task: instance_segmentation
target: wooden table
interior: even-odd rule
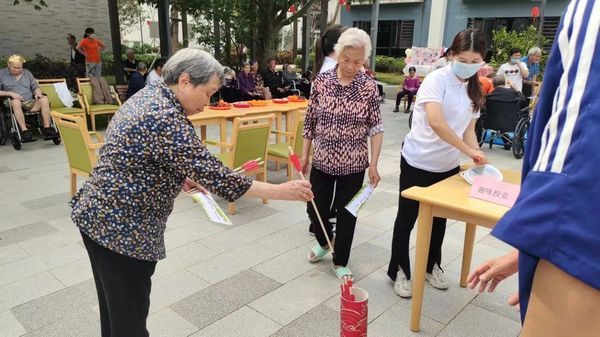
[[[220,128],[220,142],[227,142],[227,121],[238,117],[274,113],[276,118],[276,129],[281,130],[282,126],[282,117],[286,114],[286,130],[290,130],[292,126],[288,113],[302,109],[306,109],[308,105],[308,101],[295,103],[277,104],[270,102],[267,106],[244,108],[234,108],[227,110],[213,110],[207,107],[201,112],[189,117],[190,121],[196,126],[201,127],[201,138],[206,140],[206,126],[218,124]],[[280,141],[280,135],[277,140]]]
[[[424,290],[426,269],[431,237],[433,216],[457,220],[466,222],[465,236],[460,283],[460,287],[466,287],[472,256],[476,229],[476,225],[493,228],[497,222],[510,208],[469,197],[470,185],[458,174],[428,187],[412,187],[402,192],[403,197],[419,201],[419,208],[415,268],[413,276],[413,286],[412,307],[410,329],[415,332],[420,331],[420,320]],[[504,182],[516,184],[520,183],[521,177],[520,173],[515,171],[501,170],[504,177]]]

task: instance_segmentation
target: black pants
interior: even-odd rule
[[[418,215],[419,202],[405,198],[400,195],[397,215],[394,226],[392,246],[392,254],[388,269],[388,276],[395,281],[399,265],[409,280],[411,277],[409,255],[409,247],[410,235]],[[401,161],[400,186],[400,192],[414,186],[426,187],[434,184],[458,173],[459,167],[443,173],[430,172],[413,167],[411,167],[402,156]],[[434,217],[427,266],[427,272],[431,272],[434,264],[441,265],[442,251],[442,245],[446,228],[446,219]]]
[[[324,173],[313,167],[310,174],[310,180],[316,204],[323,221],[329,239],[333,241],[332,225],[327,217],[333,198],[334,185],[337,181],[334,206],[337,212],[336,233],[335,238],[333,263],[338,266],[346,266],[348,262],[356,223],[356,218],[345,209],[345,207],[361,188],[364,180],[364,171],[355,174],[340,176],[335,176]],[[310,202],[307,204],[309,217],[313,225],[315,236],[319,244],[323,247],[327,246],[327,241],[315,212]]]
[[[415,92],[403,90],[399,92],[398,93],[396,97],[396,103],[395,107],[398,108],[402,98],[405,95],[407,95],[407,109],[411,109],[410,108],[412,104],[413,98],[415,96]]]
[[[83,240],[89,256],[98,296],[101,325],[101,337],[149,337],[146,327],[146,320],[149,312],[151,284],[151,277],[155,270],[156,262],[139,260],[119,254],[99,245],[82,232]]]

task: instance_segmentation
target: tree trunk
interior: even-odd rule
[[[232,65],[232,60],[231,55],[232,57],[231,30],[231,25],[229,19],[226,19],[225,24],[225,33],[224,31],[225,41],[224,49],[225,57],[225,63],[228,65]]]
[[[327,28],[328,18],[328,0],[321,0],[321,10],[320,23],[319,28],[320,26],[320,33],[322,37]]]
[[[183,47],[187,48],[189,44],[189,37],[188,26],[187,15],[187,11],[186,9],[182,9],[181,11],[182,23]]]
[[[171,23],[171,54],[174,54],[179,48],[179,39],[178,41],[179,33],[179,22],[180,22],[178,10],[173,6],[172,6],[170,11]]]
[[[220,40],[221,34],[220,25],[220,21],[217,16],[214,16],[213,21],[213,27],[215,39],[214,42],[214,56],[217,60],[221,60],[221,44]]]
[[[292,38],[292,56],[295,61],[298,51],[298,21],[297,19],[293,21]]]

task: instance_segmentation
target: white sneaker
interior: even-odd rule
[[[412,284],[410,280],[408,280],[401,268],[397,273],[397,277],[394,283],[394,292],[399,296],[404,298],[408,298],[412,297]]]
[[[432,273],[426,273],[426,280],[435,288],[442,290],[448,289],[448,283],[445,277],[443,272],[437,264],[434,264],[432,271]]]

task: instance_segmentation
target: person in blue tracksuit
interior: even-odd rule
[[[519,270],[519,299],[523,328],[522,337],[597,336],[600,332],[600,227],[600,141],[597,136],[600,128],[600,1],[588,0],[575,0],[570,3],[562,18],[546,69],[541,94],[528,135],[523,170],[523,179],[520,195],[513,208],[499,221],[492,234],[519,250],[502,257],[485,262],[469,276],[470,288],[492,291],[500,281]]]

